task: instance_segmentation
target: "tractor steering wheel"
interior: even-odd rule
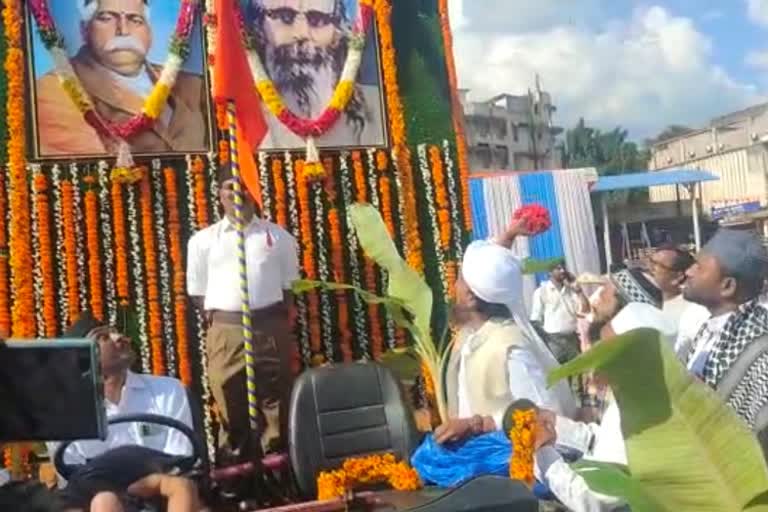
[[[162,426],[178,430],[190,441],[192,448],[192,454],[188,456],[167,456],[173,459],[173,466],[183,474],[191,472],[200,462],[204,461],[205,448],[200,439],[192,429],[180,421],[161,415],[139,413],[114,416],[108,419],[108,425],[113,425],[129,423],[143,423]],[[67,480],[79,469],[85,465],[79,464],[68,464],[64,462],[64,455],[67,449],[74,441],[68,441],[59,445],[54,456],[54,465],[59,475]],[[161,452],[145,448],[143,449],[155,452],[160,456],[165,455]]]

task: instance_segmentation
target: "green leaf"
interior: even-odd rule
[[[387,293],[390,297],[401,300],[413,314],[413,323],[418,332],[419,342],[432,343],[429,339],[433,299],[432,291],[421,276],[402,259],[389,235],[386,226],[379,213],[375,208],[367,204],[354,204],[349,207],[350,218],[361,246],[365,253],[388,273],[388,286]]]
[[[594,369],[609,382],[621,412],[621,420],[632,481],[661,506],[661,510],[678,511],[768,511],[761,497],[768,489],[768,470],[760,447],[753,433],[711,389],[693,378],[676,358],[665,337],[652,329],[640,329],[599,343],[591,350],[550,374],[550,382]],[[660,508],[632,508],[633,512],[656,511]]]
[[[421,364],[418,355],[409,349],[394,349],[386,352],[381,356],[380,363],[392,371],[401,381],[408,382],[413,382],[421,374]]]
[[[630,505],[632,511],[639,511],[672,512],[658,503],[652,496],[647,493],[645,488],[630,476],[626,469],[617,465],[592,461],[582,461],[571,466],[584,478],[591,490],[607,496],[621,497],[622,501]]]
[[[539,273],[548,273],[556,266],[564,263],[564,258],[553,258],[544,260],[540,260],[531,258],[528,258],[523,261],[523,267],[522,271],[524,275],[536,274]]]

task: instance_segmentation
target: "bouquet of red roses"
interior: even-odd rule
[[[513,220],[525,219],[525,225],[527,230],[533,235],[538,235],[550,229],[551,225],[551,219],[548,209],[537,203],[533,203],[522,207],[515,211],[513,216]]]

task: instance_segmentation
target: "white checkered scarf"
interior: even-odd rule
[[[731,369],[741,371],[741,363],[734,369],[734,365],[748,346],[768,334],[768,310],[757,301],[752,301],[742,305],[727,321],[720,334],[719,340],[713,348],[705,366],[703,374],[704,381],[715,389]],[[768,402],[768,352],[762,352],[760,356],[748,363],[738,383],[727,399],[727,403],[752,427],[758,413]]]
[[[657,308],[661,309],[661,303],[652,296],[637,280],[629,270],[624,269],[610,275],[610,278],[619,293],[627,303],[642,303],[649,304]]]

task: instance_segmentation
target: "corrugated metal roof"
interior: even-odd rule
[[[674,170],[634,173],[611,176],[606,176],[600,177],[595,185],[591,190],[593,192],[601,192],[642,188],[646,188],[665,185],[686,184],[719,180],[719,177],[707,171],[680,169],[682,170]]]

